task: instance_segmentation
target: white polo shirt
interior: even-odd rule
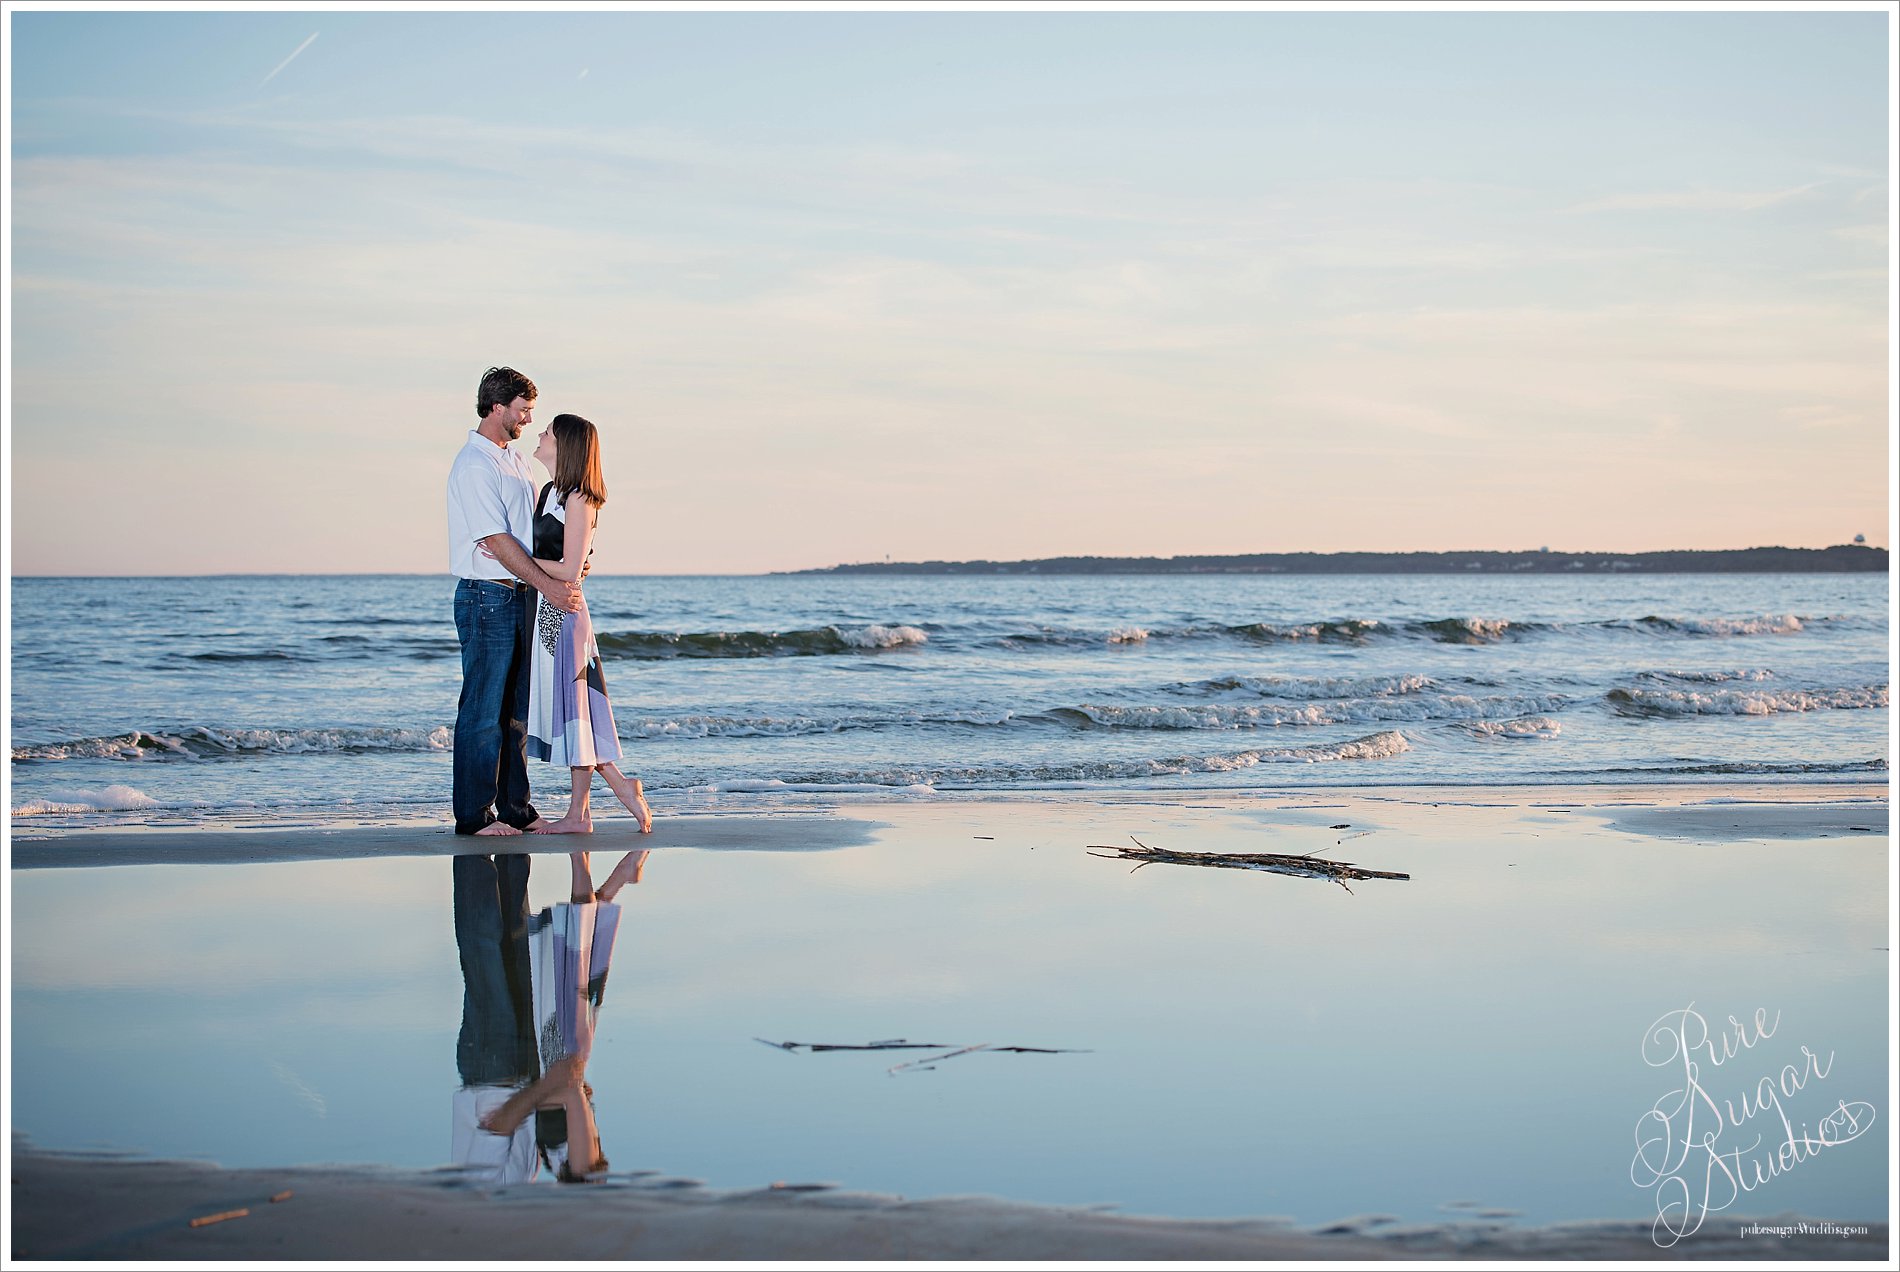
[[[509,447],[497,445],[471,429],[467,443],[456,456],[449,475],[447,498],[450,572],[460,578],[514,582],[514,577],[501,562],[479,554],[478,541],[497,532],[510,532],[532,556],[534,484],[527,460]]]
[[[532,1181],[539,1172],[539,1155],[536,1143],[536,1119],[531,1113],[510,1136],[481,1129],[480,1119],[500,1108],[519,1088],[484,1086],[458,1088],[452,1099],[451,1163],[469,1168],[474,1177],[497,1185]]]

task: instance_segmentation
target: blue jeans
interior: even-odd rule
[[[465,990],[462,1022],[457,1044],[457,1069],[463,1085],[515,1085],[532,1079],[539,1070],[532,1012],[530,955],[527,942],[529,857],[523,854],[483,855],[458,855],[452,860],[454,930]]]
[[[531,803],[524,751],[530,675],[530,655],[536,595],[532,589],[465,579],[458,581],[454,597],[454,617],[461,646],[463,679],[453,740],[453,808],[456,834],[474,834],[497,819],[523,829],[539,818]]]

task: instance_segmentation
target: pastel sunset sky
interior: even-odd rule
[[[11,517],[16,574],[447,571],[443,487],[484,367],[507,362],[538,381],[540,420],[573,410],[601,425],[608,486],[596,567],[608,573],[757,572],[883,559],[1551,547],[1619,551],[1888,540],[1889,14],[1874,6],[1847,12],[423,12],[11,12]]]

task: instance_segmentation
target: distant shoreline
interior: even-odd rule
[[[1398,574],[1537,574],[1886,573],[1889,567],[1888,549],[1857,545],[1838,545],[1822,549],[1773,547],[1721,550],[1690,550],[1631,553],[1529,551],[1278,553],[1158,557],[1063,557],[1001,562],[988,560],[858,563],[778,573],[788,575],[983,575],[1006,574],[1077,575],[1270,574],[1305,575]]]

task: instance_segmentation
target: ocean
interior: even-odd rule
[[[657,812],[972,793],[1239,790],[1372,786],[1881,781],[1889,768],[1889,582],[1885,575],[1608,575],[1557,576],[669,577],[592,576],[586,584],[629,773],[641,776]],[[236,576],[12,580],[11,809],[19,833],[111,825],[293,825],[446,818],[459,661],[446,576]],[[532,768],[544,812],[564,808],[565,775]],[[617,812],[603,787],[596,811]]]

